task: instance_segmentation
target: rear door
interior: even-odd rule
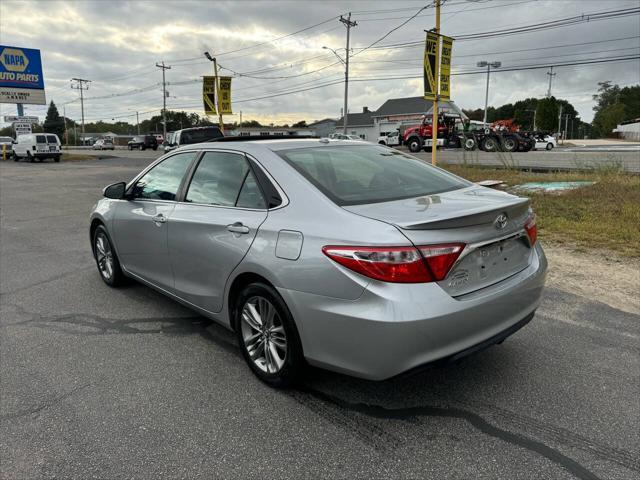
[[[130,199],[120,201],[113,222],[114,239],[120,259],[126,270],[158,286],[169,290],[173,289],[173,274],[169,258],[167,239],[168,224],[175,205],[176,196],[188,170],[198,152],[183,152],[168,157],[145,173],[129,189]]]
[[[171,216],[168,234],[171,263],[174,272],[176,293],[186,300],[209,311],[216,312],[221,310],[225,284],[233,269],[238,265],[249,249],[259,227],[267,217],[266,203],[250,163],[243,154],[225,151],[206,151],[201,158],[193,174],[182,201],[177,204]]]

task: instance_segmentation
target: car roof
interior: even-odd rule
[[[305,139],[280,139],[237,141],[228,142],[222,141],[206,142],[195,144],[186,145],[178,149],[211,148],[246,151],[249,152],[253,151],[257,152],[266,150],[270,150],[274,152],[293,149],[316,147],[331,147],[349,145],[363,146],[364,145],[376,145],[365,141],[346,140],[321,138]]]

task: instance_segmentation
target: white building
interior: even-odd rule
[[[620,124],[612,131],[617,134],[619,138],[627,140],[636,141],[640,141],[640,117]]]

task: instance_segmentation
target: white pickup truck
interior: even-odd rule
[[[398,131],[394,131],[396,132],[391,132],[385,135],[378,136],[378,144],[389,146],[400,146],[400,136]]]

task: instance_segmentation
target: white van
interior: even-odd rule
[[[13,157],[14,161],[18,161],[22,158],[26,158],[33,163],[36,159],[43,160],[47,158],[52,158],[55,162],[59,162],[62,153],[60,140],[57,135],[49,133],[33,133],[33,134],[18,135],[16,142],[13,146]]]

